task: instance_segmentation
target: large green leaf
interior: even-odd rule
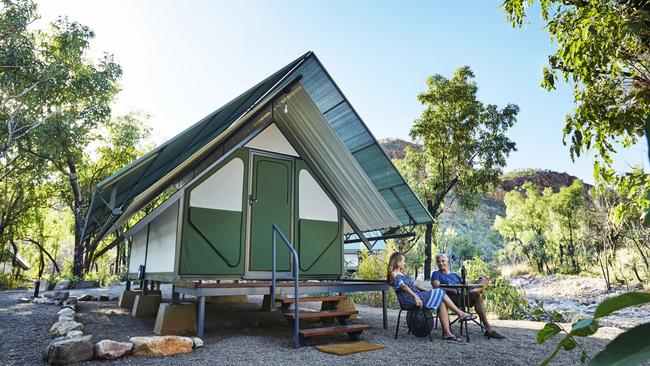
[[[631,366],[640,364],[642,362],[650,359],[650,322],[636,327],[619,335],[606,346],[604,350],[597,354],[589,364],[591,366]]]
[[[571,335],[575,335],[583,337],[586,337],[596,333],[599,327],[598,322],[592,318],[588,318],[586,319],[582,319],[573,324],[572,329],[570,333]]]
[[[627,307],[634,306],[646,303],[650,303],[650,293],[640,292],[628,292],[602,301],[598,306],[594,315],[594,318],[599,318],[610,314],[616,311]]]
[[[557,324],[553,323],[547,323],[537,334],[536,340],[538,344],[542,344],[543,343],[557,334],[561,331],[561,329]]]

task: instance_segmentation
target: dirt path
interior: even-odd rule
[[[537,365],[550,353],[554,344],[536,345],[535,333],[544,323],[525,321],[495,321],[495,325],[508,338],[502,341],[488,340],[481,336],[477,327],[470,327],[471,343],[456,343],[440,340],[440,330],[435,330],[433,342],[406,334],[406,327],[401,328],[398,340],[394,339],[397,311],[389,310],[389,330],[382,329],[381,309],[359,306],[361,322],[372,325],[373,329],[363,334],[363,339],[376,344],[386,345],[388,349],[341,357],[322,353],[312,347],[292,349],[292,334],[279,312],[260,312],[261,297],[250,297],[247,304],[221,305],[209,304],[206,316],[207,326],[204,347],[189,354],[163,358],[142,358],[130,356],[114,361],[88,361],[83,365],[197,365],[306,364],[310,365],[351,364],[399,364],[430,365],[444,360],[444,364],[483,365]],[[48,330],[55,320],[58,307],[52,305],[18,304],[17,298],[26,294],[17,292],[0,292],[0,365],[41,365],[40,350],[49,343]],[[152,335],[154,319],[133,318],[113,302],[79,302],[79,320],[85,325],[87,334],[92,334],[95,342],[104,339],[125,341],[132,336]],[[582,342],[594,355],[605,343],[621,332],[613,328],[603,328],[593,337]],[[579,364],[579,352],[561,352],[554,365]],[[323,338],[320,343],[347,342],[347,337]],[[163,288],[164,297],[169,301],[169,289]],[[107,292],[119,291],[118,287]]]

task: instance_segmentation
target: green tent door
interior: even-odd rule
[[[249,271],[270,271],[272,267],[272,244],[271,229],[274,222],[278,225],[286,237],[291,241],[293,193],[292,181],[293,173],[293,161],[255,154],[253,158],[253,169],[250,201],[251,205]],[[278,236],[276,240],[277,252],[276,263],[278,271],[289,271],[291,262],[289,251]]]

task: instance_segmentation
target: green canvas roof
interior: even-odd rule
[[[431,222],[431,217],[390,161],[370,132],[331,78],[313,52],[308,52],[189,128],[101,182],[96,187],[89,209],[84,238],[96,233],[104,236],[115,222],[133,213],[146,204],[151,196],[150,188],[163,182],[168,186],[175,182],[168,178],[172,172],[191,167],[187,162],[235,123],[249,114],[271,95],[280,91],[291,82],[298,82],[311,99],[317,108],[382,197],[392,216],[398,218],[391,227],[423,224]],[[378,222],[372,229],[388,229]],[[148,192],[149,196],[139,200]]]

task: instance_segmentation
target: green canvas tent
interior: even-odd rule
[[[143,268],[147,279],[154,280],[231,277],[256,279],[269,277],[271,249],[271,224],[275,222],[298,250],[301,276],[320,278],[337,278],[343,274],[343,238],[353,234],[365,241],[364,233],[430,223],[431,217],[380,147],[375,139],[312,51],[308,52],[205,118],[97,185],[89,210],[84,240],[99,240],[122,225],[134,214],[170,187],[177,192],[122,236],[131,241],[129,272],[134,273]],[[278,248],[278,271],[288,271],[291,260],[287,248]]]

